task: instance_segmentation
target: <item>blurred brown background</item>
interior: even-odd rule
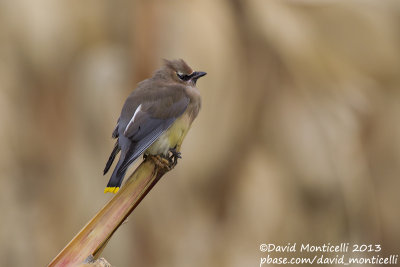
[[[111,135],[124,100],[138,82],[150,76],[162,63],[162,59],[184,58],[194,69],[209,72],[197,83],[203,98],[203,107],[183,145],[183,158],[175,169],[160,181],[113,237],[102,255],[115,266],[257,266],[263,254],[258,250],[261,243],[380,243],[383,249],[381,256],[399,253],[400,241],[400,89],[400,3],[396,1],[297,1],[234,0],[162,1],[92,0],[82,1],[23,0],[19,1],[0,1],[0,173],[0,266],[45,266],[58,253],[111,196],[102,194],[110,175],[102,177],[102,171],[113,146]]]

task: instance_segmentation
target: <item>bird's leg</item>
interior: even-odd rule
[[[169,171],[171,170],[177,165],[178,159],[182,158],[181,153],[177,151],[176,147],[169,149],[169,153],[172,153],[169,155],[148,155],[144,154],[143,157],[146,161],[146,159],[150,159],[160,168]]]
[[[164,157],[160,155],[149,155],[145,158],[150,158],[155,164],[157,166],[162,169],[169,171],[174,167],[172,165],[171,167],[171,162],[167,159]]]
[[[171,154],[172,155],[168,158],[170,162],[173,165],[171,166],[176,166],[179,158],[180,159],[182,158],[181,153],[176,150],[176,145],[174,148],[170,148],[169,151]]]

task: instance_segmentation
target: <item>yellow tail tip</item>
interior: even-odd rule
[[[108,193],[108,192],[116,194],[119,190],[119,187],[107,187],[104,189],[104,193]]]

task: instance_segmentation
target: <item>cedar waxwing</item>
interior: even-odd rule
[[[104,175],[108,171],[117,154],[121,151],[120,157],[104,192],[117,193],[120,187],[129,166],[142,154],[146,156],[152,156],[160,162],[169,162],[171,166],[176,165],[177,159],[181,157],[179,151],[182,142],[193,121],[197,116],[201,106],[200,94],[196,86],[196,80],[207,73],[194,71],[181,59],[172,61],[165,60],[163,67],[156,71],[152,77],[139,83],[137,87],[128,97],[123,107],[115,129],[112,134],[112,138],[118,138],[104,170]]]

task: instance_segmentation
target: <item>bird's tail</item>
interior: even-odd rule
[[[122,171],[120,171],[123,160],[121,157],[118,162],[104,191],[104,193],[110,192],[115,194],[116,193],[117,193],[120,188],[126,172],[126,169]]]
[[[119,153],[120,149],[118,142],[119,141],[117,141],[114,146],[114,148],[106,164],[103,174],[104,176],[107,173],[113,162],[117,154]]]

